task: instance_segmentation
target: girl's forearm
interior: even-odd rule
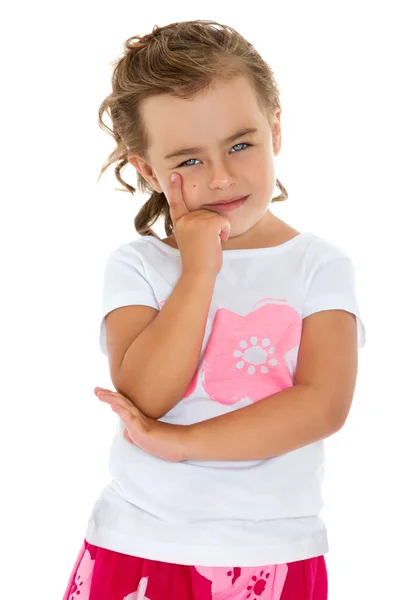
[[[251,405],[217,417],[188,426],[185,435],[185,452],[187,460],[220,460],[233,461],[266,459],[281,455],[325,438],[339,430],[343,424],[333,423],[330,415],[328,399],[321,397],[322,393],[309,385],[295,385],[259,401]]]
[[[130,400],[146,416],[157,419],[162,417],[174,407],[182,398],[196,370],[202,347],[209,309],[215,284],[215,277],[195,276],[183,274],[162,309],[156,317],[132,343],[125,354],[116,382],[116,389]]]

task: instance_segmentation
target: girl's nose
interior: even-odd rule
[[[212,168],[209,180],[209,189],[213,189],[217,188],[222,189],[226,189],[230,187],[236,180],[234,176],[223,164],[219,164],[219,165]]]

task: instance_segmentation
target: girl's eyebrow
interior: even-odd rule
[[[187,155],[191,155],[198,152],[200,152],[205,148],[199,147],[192,147],[190,148],[183,148],[172,152],[163,157],[165,160],[176,157],[181,156]],[[221,141],[221,145],[224,145],[233,141],[240,137],[251,134],[254,134],[258,132],[258,128],[243,128],[227,138]]]

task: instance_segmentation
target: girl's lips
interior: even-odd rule
[[[217,209],[220,211],[225,212],[229,212],[237,209],[241,206],[242,206],[249,196],[246,196],[242,198],[233,202],[227,203],[217,204],[207,205],[206,204],[207,208],[213,209]]]

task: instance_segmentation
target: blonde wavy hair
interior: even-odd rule
[[[112,63],[112,91],[100,105],[98,113],[100,127],[114,138],[117,146],[104,163],[101,169],[97,183],[108,167],[115,163],[114,174],[124,188],[115,191],[129,191],[133,196],[137,190],[122,179],[121,172],[129,162],[128,155],[137,154],[147,162],[148,137],[140,110],[141,102],[148,97],[167,93],[183,99],[188,99],[209,88],[217,81],[228,81],[239,75],[247,76],[255,91],[260,108],[267,118],[271,129],[276,111],[281,111],[278,86],[275,81],[273,71],[251,44],[233,28],[211,20],[197,20],[173,23],[163,27],[154,26],[152,33],[142,36],[135,35],[126,40],[123,46],[123,55]],[[151,228],[160,217],[164,217],[164,226],[167,237],[174,231],[166,196],[154,190],[137,170],[137,187],[140,193],[150,192],[150,197],[137,214],[134,221],[136,231],[142,236],[151,235],[160,238]],[[277,178],[276,183],[282,193],[271,201],[285,201],[289,194]],[[104,112],[108,114],[111,121],[111,130],[103,121]]]

